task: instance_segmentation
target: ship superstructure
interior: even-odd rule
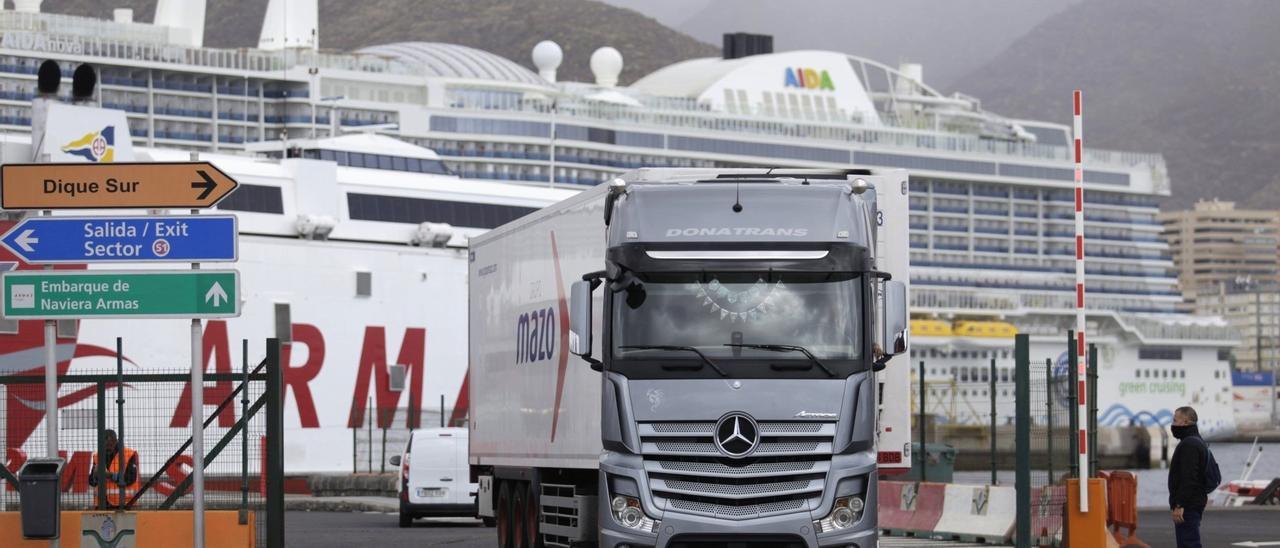
[[[1033,335],[1033,355],[1058,361],[1074,319],[1074,236],[1070,127],[1050,122],[1012,119],[984,110],[978,98],[940,92],[925,83],[920,65],[892,66],[830,50],[775,52],[757,37],[733,36],[723,57],[681,61],[624,86],[618,83],[624,54],[605,46],[591,57],[595,82],[558,82],[559,47],[544,42],[532,54],[537,71],[492,53],[453,44],[409,42],[369,47],[353,53],[321,50],[312,0],[272,0],[259,48],[207,49],[181,18],[141,24],[122,11],[111,20],[32,12],[0,11],[0,126],[15,143],[29,133],[38,64],[49,58],[61,63],[65,78],[82,61],[99,71],[98,106],[125,112],[130,139],[142,158],[176,158],[196,151],[240,168],[244,187],[221,207],[242,214],[243,255],[261,261],[264,300],[305,269],[340,263],[354,253],[369,253],[361,272],[397,271],[396,291],[412,291],[411,274],[442,283],[464,284],[466,237],[638,167],[883,167],[909,170],[910,218],[877,220],[909,223],[912,272],[913,364],[925,360],[928,378],[947,381],[952,396],[986,405],[989,361],[996,358],[1001,376],[1012,367],[1010,332]],[[1159,239],[1158,200],[1171,191],[1164,159],[1156,154],[1087,149],[1084,160],[1090,340],[1100,345],[1103,424],[1166,423],[1172,407],[1190,403],[1223,420],[1206,431],[1231,431],[1228,356],[1237,336],[1221,321],[1182,314],[1168,247]],[[467,368],[462,354],[446,354],[427,365],[428,394],[447,394],[450,407],[466,408],[457,395]],[[454,254],[430,268],[390,258],[426,242],[424,255]],[[385,324],[389,340],[422,323],[401,310]],[[359,350],[331,337],[328,350],[359,368]],[[421,312],[440,322],[466,317],[452,305],[432,306]],[[315,195],[310,190],[317,168],[334,182]],[[318,427],[346,431],[345,402],[341,419],[320,419]],[[297,269],[272,277],[274,261],[287,261]],[[366,298],[346,286],[356,283],[342,277],[343,299]],[[302,460],[301,469],[328,469],[330,462]],[[309,425],[305,414],[285,416],[295,428]],[[277,325],[265,311],[251,330]],[[966,423],[984,419],[959,413],[950,418]],[[277,254],[276,246],[289,246],[297,255]]]

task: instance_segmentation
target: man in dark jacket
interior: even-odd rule
[[[1201,548],[1200,533],[1200,523],[1207,501],[1205,490],[1204,466],[1207,460],[1207,446],[1201,438],[1196,425],[1198,417],[1194,409],[1188,406],[1178,408],[1175,412],[1171,429],[1173,436],[1180,440],[1171,459],[1168,478],[1169,502],[1175,527],[1175,534],[1178,548]]]

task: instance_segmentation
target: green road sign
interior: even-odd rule
[[[232,270],[182,271],[144,271],[28,270],[6,272],[3,278],[3,317],[13,319],[170,318],[223,318],[240,316],[239,272]]]

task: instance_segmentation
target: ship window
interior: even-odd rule
[[[1157,360],[1180,361],[1182,358],[1182,352],[1181,348],[1173,347],[1143,347],[1139,349],[1139,359],[1144,360]]]
[[[968,368],[960,368],[960,378],[961,382],[969,382],[969,372]]]
[[[292,342],[292,336],[291,307],[290,303],[279,303],[274,303],[274,323],[276,338],[281,342],[287,344]]]
[[[1009,374],[1010,370],[1006,368],[1001,370],[1001,382],[1006,383],[1010,382],[1009,379]]]
[[[1217,350],[1217,357],[1218,361],[1229,361],[1231,356],[1231,350],[1226,348],[1222,348]]]
[[[393,196],[347,193],[350,219],[407,223],[441,222],[460,227],[483,228],[493,228],[533,212],[537,208],[492,204],[409,198]]]
[[[377,168],[385,170],[393,170],[393,165],[392,159],[390,156],[382,155],[376,155],[377,159]],[[366,161],[366,165],[368,165],[369,161]]]
[[[236,190],[217,204],[217,209],[224,210],[280,214],[284,214],[282,192],[280,188],[271,186],[247,184],[241,183]]]
[[[1185,379],[1186,370],[1180,370],[1179,373],[1179,378],[1181,378]]]
[[[358,271],[360,272],[356,272],[356,296],[361,297],[370,297],[372,293],[372,273],[370,272]]]
[[[402,157],[391,157],[392,165],[392,169],[399,171],[403,171],[407,170],[406,159]]]
[[[989,382],[990,380],[989,371],[986,369],[981,369],[981,381],[984,382]]]

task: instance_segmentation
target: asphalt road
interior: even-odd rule
[[[483,527],[478,521],[463,519],[418,519],[412,528],[400,529],[395,514],[374,513],[289,512],[286,519],[287,546],[326,548],[335,548],[385,546],[389,547],[410,546],[459,548],[491,548],[496,545],[494,529]],[[1229,548],[1237,543],[1256,542],[1263,546],[1280,546],[1264,542],[1280,542],[1280,509],[1245,510],[1227,509],[1208,511],[1201,528],[1205,548]],[[1153,548],[1174,547],[1172,523],[1164,511],[1141,511],[1138,536]],[[896,540],[892,546],[909,546]],[[929,546],[946,546],[932,542]]]
[[[399,529],[396,515],[386,513],[286,512],[286,545],[292,547],[318,548],[381,547],[408,547],[493,548],[496,544],[496,534],[493,528],[484,528],[479,520],[434,518],[416,520],[412,528]]]

